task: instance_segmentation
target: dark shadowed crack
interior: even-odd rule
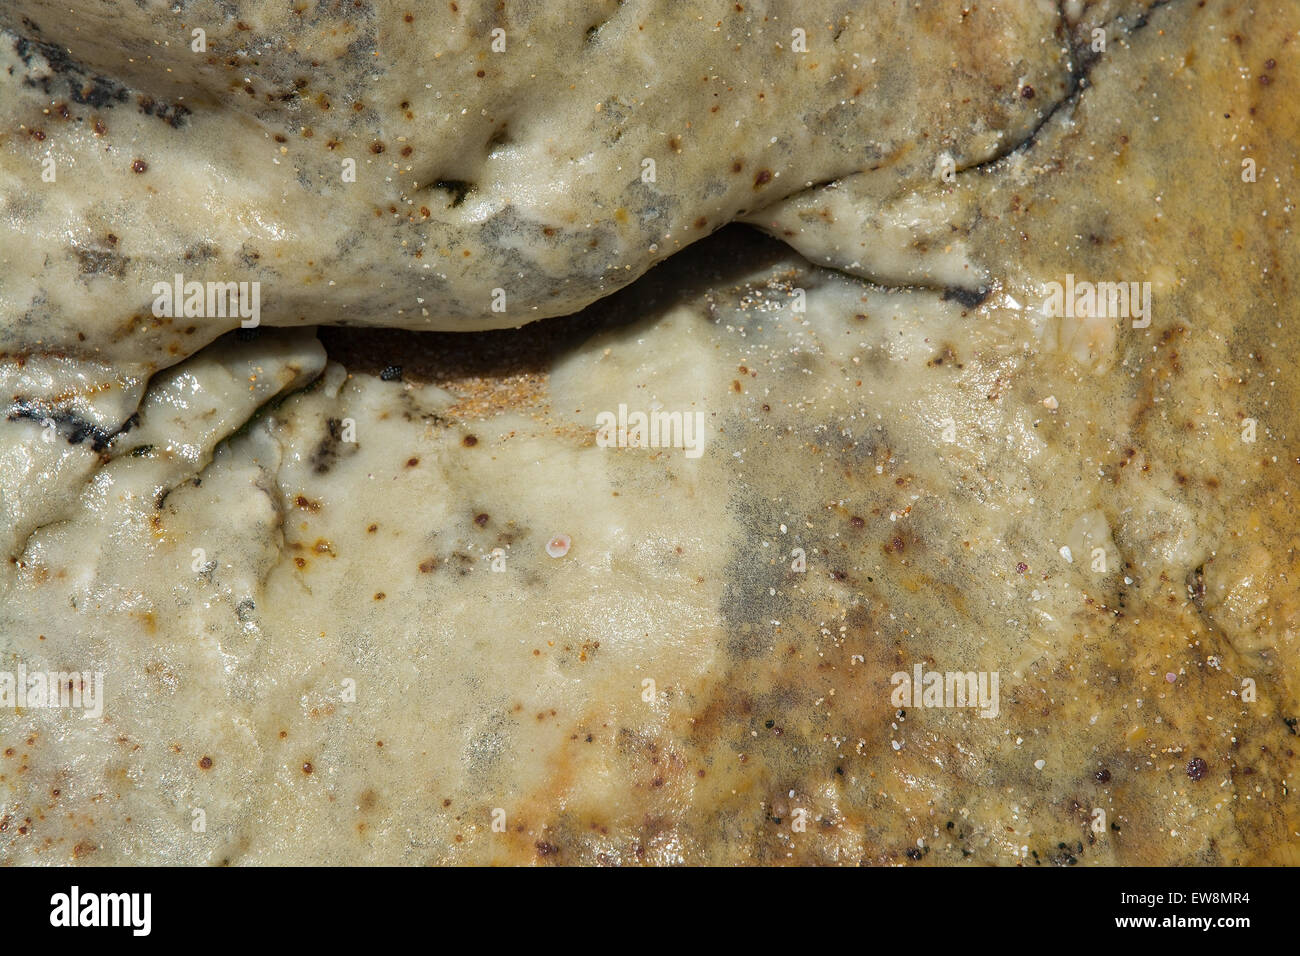
[[[1084,91],[1091,85],[1090,74],[1094,66],[1104,58],[1104,53],[1093,51],[1089,45],[1072,35],[1064,10],[1065,0],[1058,0],[1057,7],[1060,24],[1066,41],[1070,46],[1070,59],[1072,66],[1069,73],[1066,92],[1053,103],[1031,130],[1019,141],[1005,146],[986,159],[957,169],[957,173],[984,170],[1015,154],[1027,152],[1033,147],[1042,131],[1064,109],[1073,109]],[[1151,12],[1172,3],[1177,0],[1158,0],[1136,17],[1133,26],[1123,30],[1123,36],[1131,36],[1148,25]],[[1109,36],[1111,28],[1126,21],[1126,15],[1121,12],[1101,26]]]
[[[1076,108],[1084,92],[1092,86],[1091,73],[1110,49],[1109,41],[1104,52],[1094,51],[1086,40],[1074,35],[1064,10],[1065,0],[1057,0],[1058,25],[1057,32],[1069,47],[1068,70],[1065,92],[1049,106],[1025,135],[1000,147],[987,157],[956,168],[956,174],[993,171],[1008,157],[1026,154],[1037,145],[1043,132],[1055,118]],[[972,309],[982,305],[1000,284],[998,280],[976,286],[950,286],[922,281],[899,284],[882,281],[879,277],[852,272],[819,257],[813,264],[870,284],[874,287],[890,291],[909,291],[922,290],[940,293],[945,301],[956,301],[966,308]],[[1131,11],[1118,13],[1099,27],[1110,36],[1113,30],[1116,36],[1131,37],[1149,25],[1153,11],[1172,4],[1177,0],[1157,0],[1134,17]],[[792,199],[841,185],[853,177],[873,171],[878,167],[870,167],[865,170],[826,182],[815,183],[787,198]]]
[[[96,425],[65,409],[57,410],[40,403],[20,398],[14,402],[7,417],[8,421],[31,420],[40,424],[51,423],[66,435],[69,445],[77,445],[89,440],[93,451],[104,452],[119,435],[126,433],[139,422],[138,413],[133,413],[117,429],[109,430]]]

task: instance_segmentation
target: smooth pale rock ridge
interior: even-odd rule
[[[259,321],[267,325],[346,323],[438,330],[509,327],[582,308],[727,222],[841,177],[868,172],[891,181],[931,177],[942,156],[963,167],[989,159],[1024,139],[1072,88],[1077,56],[1070,22],[1049,2],[926,9],[889,2],[766,2],[703,6],[672,2],[505,4],[118,2],[46,4],[19,0],[0,9],[0,354],[27,358],[29,373],[4,375],[5,391],[42,391],[49,365],[71,358],[103,364],[85,390],[172,364],[239,323],[235,317],[154,315],[156,282],[259,282]]]

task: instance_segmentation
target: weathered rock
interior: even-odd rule
[[[0,381],[7,394],[54,391],[40,377],[57,356],[109,363],[95,383],[127,387],[239,324],[237,317],[155,316],[155,282],[259,282],[258,319],[265,325],[343,323],[439,330],[508,327],[582,308],[732,219],[824,183],[867,170],[899,182],[931,176],[941,155],[964,167],[1005,151],[1026,136],[1071,88],[1070,25],[1047,3],[933,9],[911,4],[775,0],[718,6],[716,14],[679,2],[411,5],[400,3],[44,3],[20,0],[0,10],[0,219],[0,354],[27,359],[26,374],[10,368]],[[193,30],[204,30],[204,51],[194,51]]]

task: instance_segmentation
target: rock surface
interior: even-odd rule
[[[0,426],[0,496],[6,561],[0,567],[0,668],[104,673],[104,712],[0,711],[0,861],[19,863],[499,863],[1244,864],[1300,862],[1295,750],[1299,708],[1300,386],[1297,381],[1295,183],[1300,153],[1295,10],[1252,12],[1211,0],[1204,5],[1063,4],[1073,49],[1104,23],[1111,41],[1048,119],[1000,158],[955,173],[887,182],[867,172],[791,195],[750,219],[832,270],[737,225],[704,240],[582,312],[515,330],[466,334],[336,329],[235,331],[153,376],[102,360],[126,384],[79,400],[109,425],[29,406]],[[914,668],[999,675],[998,712],[895,703],[891,677]],[[1150,325],[1122,316],[1049,314],[1047,289],[1066,277],[1152,283]],[[620,407],[702,416],[703,447],[604,447],[597,421]],[[75,394],[96,366],[61,354],[50,385]],[[36,355],[10,374],[33,380]]]
[[[870,169],[890,181],[929,176],[942,155],[962,167],[988,159],[1023,139],[1071,88],[1075,56],[1069,24],[1049,2],[928,11],[894,3],[764,2],[719,6],[715,17],[678,2],[502,4],[111,2],[49,4],[17,0],[0,13],[0,194],[5,197],[0,223],[0,354],[86,359],[138,378],[179,360],[239,323],[230,317],[154,315],[155,282],[260,282],[259,319],[265,325],[342,323],[459,330],[511,327],[580,309],[729,221],[820,184]],[[11,391],[40,389],[35,372],[9,387]],[[193,50],[194,29],[203,30],[204,51]]]

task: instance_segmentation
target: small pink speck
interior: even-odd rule
[[[1177,679],[1177,675],[1172,672],[1167,672],[1165,676],[1167,682],[1171,683],[1175,683]]]
[[[556,558],[564,557],[568,552],[571,546],[571,539],[568,535],[562,534],[557,534],[550,539],[546,545],[546,550],[549,556]]]

